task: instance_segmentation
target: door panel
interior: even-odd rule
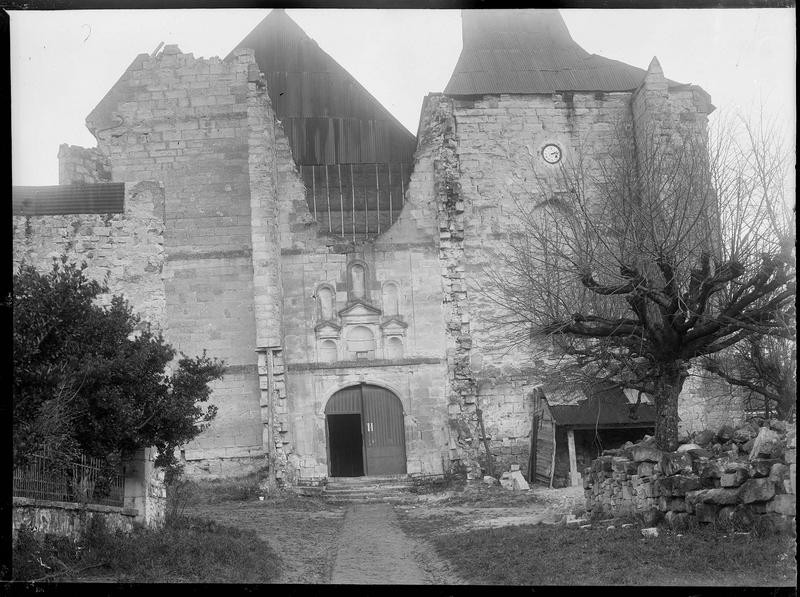
[[[330,466],[331,476],[348,476],[402,474],[406,473],[405,432],[402,404],[398,397],[390,391],[383,388],[364,384],[343,389],[335,393],[327,403],[325,410],[328,419]],[[362,443],[359,448],[363,463],[359,470],[353,466],[354,457],[352,452],[355,448],[354,431],[350,426],[344,432],[345,417],[357,417],[360,425],[358,437]],[[352,439],[346,440],[344,435],[338,436],[339,431]],[[352,426],[352,419],[346,424]]]
[[[380,387],[364,385],[363,390],[363,419],[367,475],[396,474],[402,474],[406,472],[405,441],[403,415],[401,402],[394,394]]]

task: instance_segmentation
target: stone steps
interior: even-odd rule
[[[328,502],[335,503],[358,503],[401,502],[408,496],[408,492],[414,485],[406,475],[387,476],[340,478],[330,478],[323,494]]]

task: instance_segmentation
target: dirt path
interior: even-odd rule
[[[342,530],[339,537],[338,548],[331,581],[336,584],[460,584],[461,582],[436,555],[428,545],[409,537],[399,528],[396,516],[390,504],[353,504],[347,510]]]

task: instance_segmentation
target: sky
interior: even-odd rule
[[[12,174],[13,185],[53,185],[58,183],[58,146],[63,143],[93,148],[97,144],[85,126],[85,118],[117,80],[138,53],[152,53],[161,42],[178,45],[182,51],[198,57],[226,56],[267,13],[267,9],[217,10],[10,11],[11,42]],[[667,77],[677,82],[698,84],[709,93],[717,109],[711,119],[733,114],[753,115],[762,109],[785,129],[789,143],[795,144],[795,10],[789,9],[654,9],[640,10],[572,9],[561,12],[574,40],[586,50],[645,69],[656,55]],[[415,135],[423,98],[429,93],[443,91],[461,51],[460,10],[413,10],[295,9],[286,12]]]

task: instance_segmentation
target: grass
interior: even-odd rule
[[[109,531],[102,523],[94,522],[79,540],[36,533],[29,529],[21,529],[13,551],[12,579],[20,581],[57,581],[101,579],[117,582],[212,582],[262,583],[274,581],[278,576],[280,560],[277,554],[251,531],[224,526],[208,520],[180,517],[171,520],[160,530],[137,528],[130,534]]]
[[[637,526],[608,530],[604,528],[576,529],[559,526],[511,526],[457,533],[442,519],[428,520],[424,524],[403,522],[408,533],[430,540],[440,555],[454,565],[456,572],[469,582],[479,584],[534,585],[701,585],[712,584],[742,586],[752,585],[769,586],[793,585],[796,577],[794,537],[784,535],[753,534],[747,535],[725,534],[704,526],[680,534],[664,529],[658,538],[643,538]]]

